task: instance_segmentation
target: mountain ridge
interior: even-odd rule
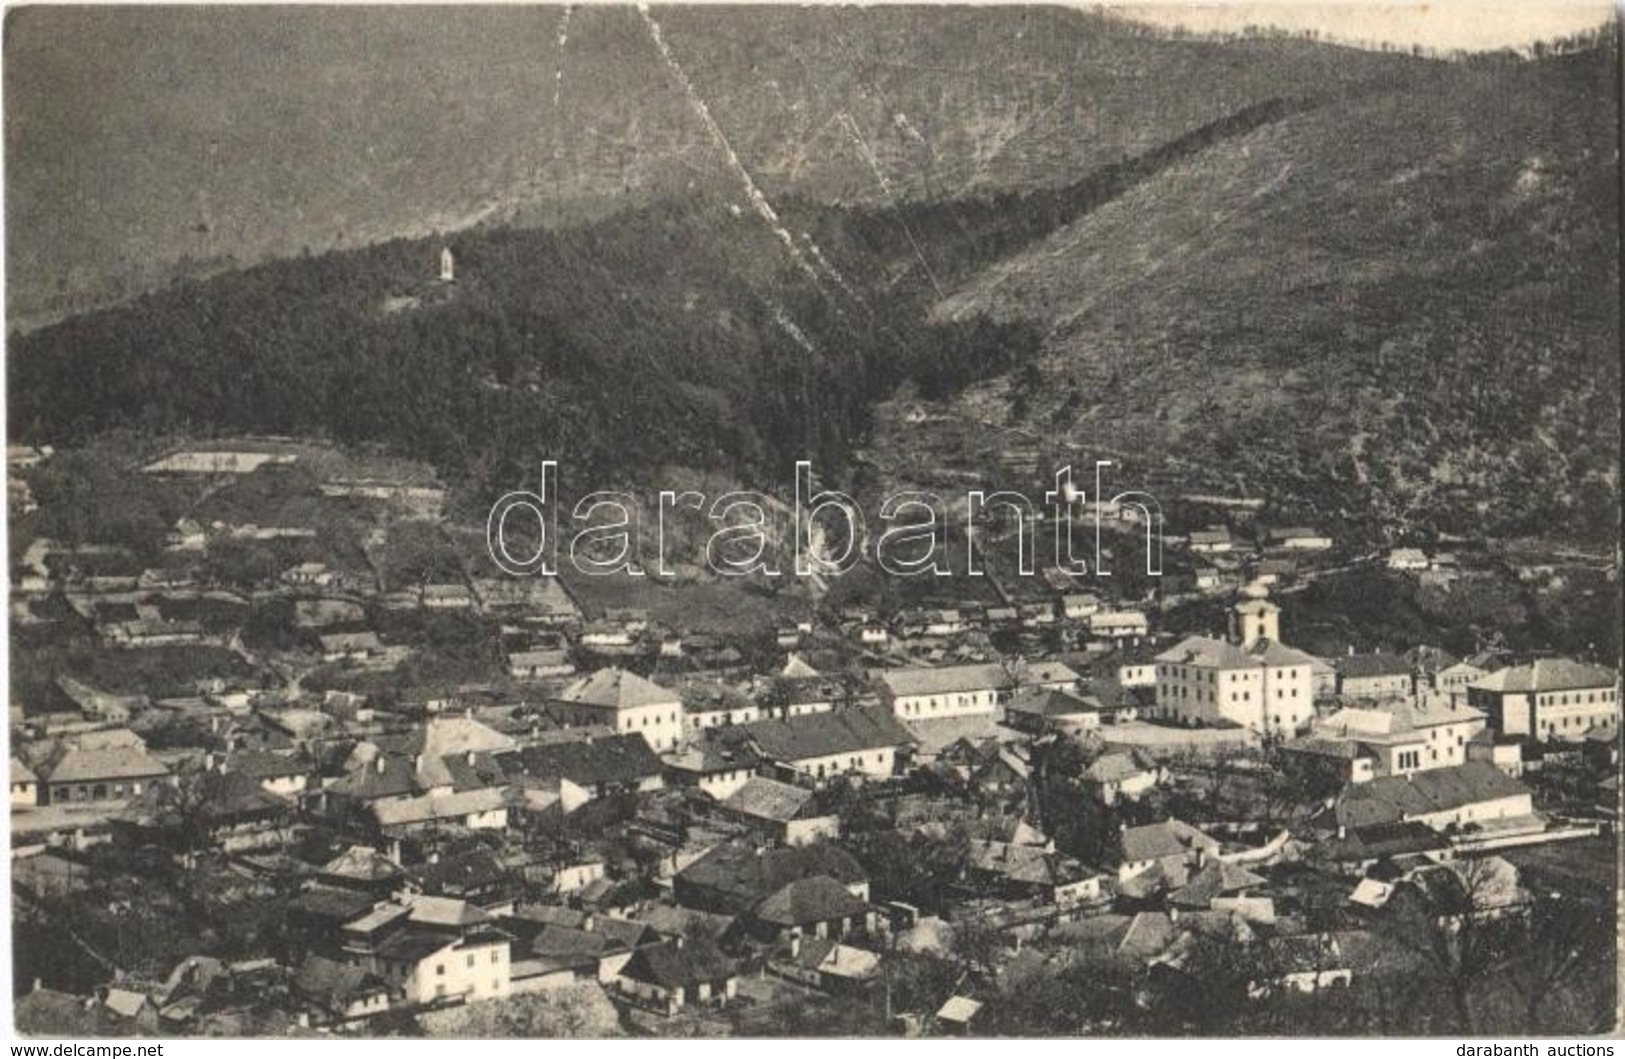
[[[7,16],[8,325],[30,327],[171,283],[272,258],[446,231],[470,222],[506,226],[558,225],[733,180],[631,6],[575,8],[565,24],[560,7],[478,11],[321,9],[21,10]],[[1059,186],[1259,100],[1426,69],[1429,61],[1292,40],[1182,41],[1079,9],[662,7],[657,15],[674,57],[743,163],[768,195],[879,205]]]

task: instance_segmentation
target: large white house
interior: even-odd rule
[[[1001,693],[1014,682],[1005,667],[992,663],[930,668],[912,668],[892,670],[882,674],[881,681],[896,716],[904,720],[935,719],[995,713]]]
[[[616,733],[641,735],[655,752],[673,752],[682,741],[684,729],[684,709],[679,691],[660,686],[631,672],[615,667],[606,667],[565,687],[553,704],[555,712],[568,723],[584,725],[595,724],[607,726]]]
[[[1302,728],[1313,716],[1312,656],[1277,642],[1279,608],[1264,598],[1263,590],[1256,588],[1232,609],[1230,641],[1192,635],[1156,657],[1156,715],[1187,723],[1211,724],[1228,721],[1260,733],[1290,734]]]

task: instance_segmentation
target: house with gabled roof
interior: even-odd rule
[[[674,940],[641,948],[629,959],[616,980],[617,991],[641,1006],[673,1017],[687,1008],[724,1005],[737,995],[738,966],[710,942]]]
[[[248,776],[270,793],[284,798],[297,799],[307,788],[312,767],[293,755],[279,754],[259,750],[243,749],[230,752],[220,764],[220,771]]]
[[[381,826],[401,833],[444,825],[478,828],[505,827],[507,777],[495,756],[513,750],[516,740],[466,716],[442,715],[406,732],[376,735],[355,745],[345,763],[345,775],[326,784],[322,794],[330,813],[352,806],[369,812]]]
[[[1088,617],[1088,627],[1090,635],[1101,639],[1124,640],[1136,640],[1149,635],[1149,620],[1143,612],[1138,610],[1098,611]]]
[[[500,614],[543,625],[563,625],[579,622],[582,616],[579,608],[559,579],[550,577],[512,578],[473,579],[472,588],[482,607],[489,613]]]
[[[782,938],[794,935],[840,939],[852,933],[867,933],[873,923],[868,902],[855,896],[847,886],[826,875],[811,875],[787,882],[757,905],[746,919],[751,930],[760,936]]]
[[[1278,548],[1291,551],[1326,551],[1334,546],[1333,538],[1318,530],[1310,527],[1294,526],[1269,530],[1266,536],[1266,545],[1271,548]]]
[[[972,840],[969,847],[966,868],[967,881],[1002,899],[1032,901],[1064,907],[1100,902],[1104,897],[1107,874],[1053,850],[1050,844],[1033,845],[1018,842]]]
[[[760,717],[764,719],[786,719],[813,713],[821,713],[833,710],[837,701],[845,698],[845,691],[840,682],[821,673],[797,653],[792,652],[778,675],[769,682],[766,689],[758,698]]]
[[[880,676],[882,699],[886,701],[897,717],[910,720],[933,719],[996,713],[999,701],[1014,682],[1012,675],[1002,666],[992,662],[964,665],[886,670]]]
[[[12,808],[31,807],[39,804],[40,799],[38,775],[24,762],[13,754],[9,759],[10,781],[10,799]]]
[[[751,780],[760,761],[752,748],[740,740],[726,745],[707,740],[664,759],[665,774],[668,785],[698,789],[719,801],[725,800]]]
[[[675,874],[672,890],[679,905],[749,919],[763,902],[781,893],[788,884],[816,876],[825,876],[836,881],[861,903],[869,900],[868,874],[855,857],[834,843],[816,842],[805,846],[768,849],[744,842],[732,842],[716,847]]]
[[[40,748],[40,755],[31,761],[31,768],[39,778],[42,804],[53,805],[84,803],[123,803],[170,777],[170,769],[147,750],[144,742],[132,733],[122,730],[127,739],[107,738],[108,733],[90,732],[60,740]]]
[[[319,638],[323,660],[330,663],[345,661],[364,661],[383,656],[385,648],[377,633],[369,631],[321,634]]]
[[[390,988],[388,983],[359,966],[344,963],[311,953],[291,976],[292,991],[303,1003],[306,1013],[314,1024],[359,1020],[388,1011],[390,1004]]]
[[[1386,859],[1421,856],[1431,858],[1448,856],[1450,842],[1436,830],[1421,821],[1392,821],[1384,823],[1342,828],[1336,836],[1329,838],[1316,847],[1315,854],[1318,858],[1338,865],[1341,870],[1353,874],[1364,874],[1369,868]]]
[[[633,921],[645,927],[662,940],[684,939],[691,941],[704,939],[726,944],[737,935],[738,917],[712,913],[657,902],[639,910],[630,917]]]
[[[721,682],[705,680],[686,680],[679,691],[684,712],[684,730],[690,735],[706,729],[727,725],[752,723],[760,718],[760,711],[757,705],[742,689]]]
[[[1484,728],[1484,713],[1451,698],[1431,695],[1418,698],[1403,698],[1345,707],[1314,723],[1308,736],[1283,744],[1283,751],[1297,757],[1327,762],[1339,778],[1349,782],[1364,782],[1380,776],[1406,775],[1426,770],[1453,767],[1469,761],[1469,744]]]
[[[425,895],[451,897],[468,902],[495,916],[514,907],[518,886],[513,873],[491,849],[477,847],[445,855],[433,854],[427,862],[414,866],[411,875],[418,889]]]
[[[1266,885],[1266,880],[1242,866],[1214,859],[1205,862],[1189,879],[1186,884],[1170,892],[1167,899],[1171,906],[1186,910],[1202,910],[1215,907],[1218,902],[1245,895],[1249,891]]]
[[[1133,748],[1124,750],[1110,751],[1100,756],[1085,769],[1081,778],[1086,786],[1097,794],[1105,804],[1111,805],[1121,798],[1135,800],[1167,779],[1169,771],[1146,752]]]
[[[523,943],[515,939],[514,972],[528,978],[540,975],[553,976],[567,971],[574,980],[589,979],[605,984],[614,982],[637,949],[653,941],[652,931],[640,923],[588,914],[576,924],[552,923],[544,925]]]
[[[1351,654],[1334,659],[1333,664],[1338,674],[1338,694],[1344,699],[1376,699],[1410,695],[1414,689],[1414,664],[1404,656],[1380,652],[1364,654]]]
[[[783,783],[764,776],[753,776],[717,806],[717,812],[722,818],[735,820],[778,843],[786,845],[804,845],[813,841],[838,837],[839,832],[839,816],[812,813],[809,808],[814,798],[814,792],[806,787]]]
[[[1234,550],[1235,543],[1227,526],[1218,525],[1202,529],[1191,531],[1188,536],[1188,548],[1193,554],[1214,554],[1227,553]]]
[[[611,794],[644,792],[662,789],[665,766],[640,735],[620,734],[586,741],[531,745],[499,756],[498,761],[510,782],[523,788],[539,788],[557,793],[564,812],[570,813],[591,801]]]
[[[619,734],[640,735],[656,753],[677,750],[685,733],[684,710],[681,694],[618,667],[606,667],[568,685],[549,705],[549,710],[565,723],[584,725],[604,725]]]
[[[573,675],[576,670],[567,650],[556,648],[537,648],[511,652],[508,657],[508,673],[512,678],[529,680]]]
[[[1119,834],[1112,855],[1120,884],[1154,870],[1166,885],[1177,888],[1186,884],[1191,874],[1220,853],[1220,843],[1198,829],[1174,817],[1154,824],[1123,828]]]
[[[1376,779],[1347,786],[1332,807],[1337,827],[1350,829],[1411,821],[1420,822],[1436,830],[1457,832],[1469,826],[1502,830],[1543,830],[1546,822],[1535,814],[1530,789],[1485,761],[1470,761],[1462,765]]]
[[[443,793],[432,792],[409,797],[377,801],[371,807],[371,813],[384,833],[396,836],[452,827],[474,830],[501,830],[507,827],[508,798],[503,790],[495,788],[479,788]]]
[[[854,708],[831,712],[811,714],[782,720],[768,720],[718,731],[719,746],[747,745],[758,758],[774,767],[778,773],[816,783],[841,775],[872,779],[889,779],[897,773],[899,753],[916,741],[886,708]]]
[[[829,938],[807,938],[798,934],[792,936],[775,950],[768,960],[767,968],[773,974],[834,995],[851,995],[861,993],[878,981],[881,971],[880,954]]]

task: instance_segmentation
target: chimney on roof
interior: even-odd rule
[[[802,933],[800,928],[794,928],[790,934],[790,955],[792,959],[799,957],[801,951],[802,939]]]

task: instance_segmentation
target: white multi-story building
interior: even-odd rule
[[[1188,723],[1212,724],[1226,720],[1263,734],[1294,734],[1313,718],[1312,657],[1277,641],[1279,608],[1264,598],[1262,589],[1253,589],[1248,597],[1234,607],[1231,616],[1232,640],[1191,636],[1156,657],[1156,716]]]

